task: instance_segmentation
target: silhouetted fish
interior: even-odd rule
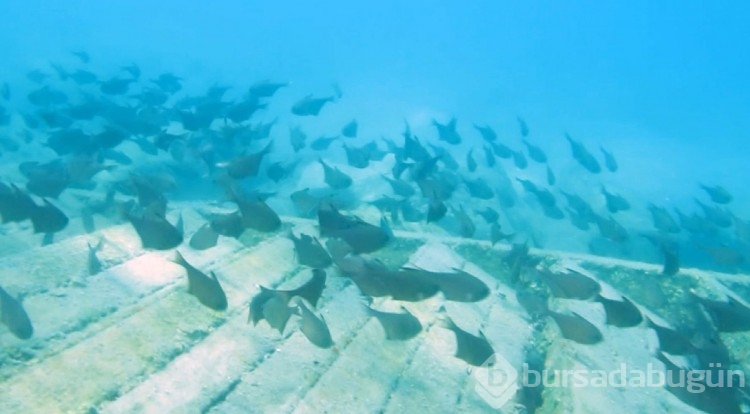
[[[606,238],[616,242],[621,242],[625,241],[628,237],[627,231],[621,224],[614,220],[614,218],[610,217],[606,219],[600,216],[596,216],[596,223],[598,228],[601,235]]]
[[[382,175],[383,178],[388,182],[392,189],[395,194],[402,197],[411,197],[416,191],[412,185],[407,182],[400,179],[395,179]]]
[[[606,313],[606,324],[622,328],[637,326],[643,321],[643,316],[637,307],[627,298],[623,296],[621,301],[614,300],[602,297],[601,295],[598,295],[595,300],[603,305]]]
[[[103,239],[99,239],[101,240],[94,246],[87,242],[88,251],[87,268],[89,275],[94,275],[100,272],[102,268],[102,264],[96,254],[103,246]]]
[[[561,332],[563,337],[567,339],[572,340],[580,344],[592,345],[601,342],[603,338],[601,331],[593,324],[575,312],[571,314],[563,314],[552,311],[548,311],[548,315],[554,319]]]
[[[43,201],[43,205],[34,207],[31,211],[30,217],[34,228],[34,233],[41,233],[50,234],[58,232],[65,228],[69,221],[68,217],[58,208],[52,204],[45,198]]]
[[[232,189],[232,198],[237,203],[242,219],[243,225],[258,231],[265,232],[269,232],[277,230],[281,225],[281,220],[277,213],[257,194],[247,195],[239,194]]]
[[[352,183],[352,178],[335,167],[331,167],[327,164],[321,159],[317,159],[322,166],[324,171],[324,180],[331,188],[336,189],[344,189],[350,187]]]
[[[356,120],[352,118],[352,120],[342,127],[341,134],[345,137],[350,138],[354,138],[357,136],[358,128],[358,124]]]
[[[489,126],[481,126],[474,124],[474,128],[478,131],[484,140],[488,142],[492,142],[496,140],[497,139],[497,135],[493,129]]]
[[[584,146],[581,142],[573,140],[566,132],[565,136],[570,144],[574,159],[581,165],[590,172],[595,174],[601,172],[601,167],[598,161],[594,157]]]
[[[301,319],[300,330],[307,338],[313,344],[321,348],[330,348],[333,344],[333,343],[329,329],[323,317],[315,315],[307,306],[304,301],[301,300],[297,302],[297,309]]]
[[[20,301],[13,297],[0,286],[0,319],[3,324],[7,326],[11,333],[20,339],[29,339],[33,334],[33,327],[30,319],[27,313],[23,307]]]
[[[609,152],[602,147],[600,147],[600,149],[604,157],[604,163],[606,168],[611,172],[616,172],[618,169],[618,165],[612,153]]]
[[[491,245],[494,246],[498,242],[504,240],[511,240],[515,236],[512,233],[506,234],[502,232],[501,227],[496,221],[490,225],[490,237]]]
[[[680,228],[676,221],[672,217],[665,208],[657,206],[649,202],[648,208],[651,214],[653,223],[655,228],[663,232],[670,233],[676,233],[680,232]]]
[[[499,214],[497,211],[490,207],[486,207],[482,210],[473,210],[478,214],[489,224],[496,223],[499,218]]]
[[[608,192],[604,186],[602,186],[601,191],[605,197],[607,210],[611,213],[616,213],[620,211],[630,210],[630,203],[623,197],[621,195]]]
[[[289,237],[294,243],[297,258],[300,264],[316,268],[323,268],[328,267],[331,263],[331,258],[326,250],[321,245],[317,238],[301,233],[299,238],[290,232]]]
[[[456,117],[450,119],[446,124],[442,124],[433,119],[432,124],[438,131],[438,139],[442,141],[446,142],[452,145],[457,145],[461,142],[461,138],[456,129]]]
[[[197,298],[204,305],[215,310],[221,311],[227,309],[227,298],[215,274],[212,271],[210,277],[205,274],[188,263],[177,250],[173,262],[183,267],[186,271],[188,278],[189,285],[188,292]]]
[[[709,186],[702,184],[700,186],[709,196],[713,202],[720,204],[727,204],[731,202],[733,197],[725,188],[719,185]]]
[[[495,352],[480,329],[478,336],[468,333],[457,326],[450,317],[444,316],[442,323],[443,327],[454,332],[456,340],[456,350],[455,357],[463,360],[473,366],[481,366],[489,359],[494,356]]]
[[[291,175],[298,165],[299,161],[296,161],[285,165],[281,162],[276,162],[272,164],[266,169],[266,173],[269,178],[276,183],[286,178]]]
[[[484,200],[489,200],[494,197],[494,193],[490,186],[483,178],[480,177],[474,180],[469,180],[465,179],[463,180],[468,190],[471,197],[473,197]]]
[[[713,300],[704,298],[694,295],[697,300],[710,315],[718,331],[723,332],[741,332],[750,330],[750,308],[746,305],[740,302],[732,296],[727,296],[726,300]]]
[[[566,299],[588,300],[599,294],[601,289],[600,283],[583,274],[573,271],[566,273],[558,273],[547,270],[543,270],[537,273],[544,280],[553,296]]]
[[[540,163],[547,163],[547,157],[543,150],[539,147],[530,143],[525,139],[521,140],[526,147],[530,158],[534,161]]]
[[[503,159],[508,159],[512,158],[514,153],[512,149],[505,145],[499,142],[493,142],[490,144],[495,155]]]
[[[168,250],[178,246],[182,243],[183,237],[179,230],[167,221],[165,217],[147,209],[135,213],[132,205],[125,205],[123,209],[123,215],[133,226],[139,236],[143,248],[151,248],[159,250]]]
[[[519,125],[520,132],[522,137],[527,137],[529,134],[529,129],[525,120],[520,117],[516,117]]]
[[[402,313],[394,313],[375,310],[368,306],[366,306],[367,313],[377,319],[385,331],[386,339],[391,340],[407,340],[413,338],[422,330],[422,326],[418,319],[410,313],[407,309],[401,306]]]
[[[189,246],[194,249],[199,250],[204,250],[216,246],[218,239],[219,234],[213,230],[210,223],[206,223],[202,226],[194,233],[189,242]]]
[[[242,179],[251,176],[256,176],[263,158],[269,153],[272,147],[272,140],[261,150],[257,152],[244,155],[238,157],[225,164],[226,165],[227,173],[231,178]]]
[[[698,203],[702,210],[704,211],[705,217],[710,223],[718,227],[723,228],[727,228],[731,227],[733,221],[731,212],[726,208],[722,208],[718,206],[709,206],[703,203],[697,199],[694,200]]]
[[[546,176],[548,185],[552,186],[556,184],[556,179],[554,174],[552,170],[548,164],[546,167]]]
[[[515,166],[520,169],[526,169],[528,166],[528,162],[526,158],[523,153],[519,151],[515,151],[511,150],[511,155],[513,159]]]
[[[291,111],[294,115],[301,116],[317,116],[326,103],[335,101],[335,96],[321,97],[317,98],[310,94],[296,102],[292,107]]]
[[[473,237],[476,230],[476,227],[474,223],[471,219],[466,213],[461,205],[459,205],[459,209],[453,209],[453,214],[458,224],[458,232],[461,237],[469,238]]]
[[[289,85],[289,82],[274,82],[267,80],[257,82],[250,86],[247,94],[254,97],[265,98],[273,96],[278,90]]]
[[[427,284],[436,284],[446,300],[460,302],[478,302],[488,297],[490,293],[489,287],[482,281],[476,277],[462,270],[456,269],[452,272],[432,272],[417,268],[403,267],[399,272],[407,277],[415,279],[420,279]]]
[[[8,186],[0,182],[0,214],[2,217],[2,223],[15,222],[19,222],[25,220],[30,217],[36,205],[29,195],[20,189],[14,184]]]
[[[362,169],[369,167],[369,158],[367,152],[362,150],[361,148],[351,147],[345,144],[343,145],[347,159],[348,165],[355,168]]]

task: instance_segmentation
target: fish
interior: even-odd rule
[[[648,208],[651,214],[654,227],[658,230],[667,233],[677,233],[681,231],[680,227],[674,219],[665,208],[657,206],[649,202]]]
[[[600,149],[604,157],[604,164],[608,171],[612,172],[613,173],[617,171],[618,169],[618,165],[612,153],[608,151],[604,148],[600,146]]]
[[[237,203],[244,227],[245,226],[261,232],[271,232],[281,228],[281,220],[277,213],[261,198],[259,194],[244,195],[239,193],[232,189],[231,194],[232,199]]]
[[[529,134],[529,129],[525,120],[520,117],[516,117],[519,125],[520,132],[522,137],[527,137]]]
[[[360,148],[350,147],[345,144],[343,145],[347,159],[348,165],[355,168],[362,169],[369,167],[369,158],[367,153]]]
[[[496,162],[495,156],[493,152],[492,148],[484,144],[483,149],[485,155],[485,159],[487,167],[491,168],[495,166]]]
[[[307,306],[303,300],[299,300],[297,303],[297,310],[301,319],[300,326],[300,330],[310,342],[319,347],[325,349],[330,348],[334,344],[327,324],[322,316],[315,315]]]
[[[89,54],[85,51],[72,51],[70,53],[79,59],[83,64],[89,63],[90,59],[90,58]]]
[[[68,74],[69,78],[73,80],[77,85],[87,85],[95,83],[98,81],[97,75],[89,71],[80,69]]]
[[[266,108],[268,104],[260,103],[256,97],[252,97],[242,100],[232,105],[226,110],[225,119],[228,119],[235,123],[241,123],[249,119],[258,111]],[[212,117],[206,116],[207,123],[210,123]]]
[[[497,140],[497,135],[495,131],[489,126],[482,126],[475,124],[474,123],[474,128],[478,131],[483,139],[488,142],[493,142]]]
[[[227,300],[226,295],[220,284],[219,280],[212,271],[210,277],[187,262],[179,251],[175,251],[175,257],[172,261],[185,269],[187,274],[189,286],[187,291],[199,300],[201,304],[213,310],[222,311],[227,309]]]
[[[465,271],[453,268],[453,272],[435,272],[413,267],[402,267],[399,272],[406,277],[416,280],[422,280],[425,285],[433,284],[437,285],[438,289],[446,300],[458,302],[478,302],[488,297],[490,293],[489,287],[481,280]]]
[[[585,275],[575,271],[567,273],[558,273],[547,270],[536,272],[549,288],[551,293],[554,297],[566,299],[588,300],[598,295],[602,291],[599,282]]]
[[[319,97],[314,97],[311,93],[298,101],[292,106],[291,110],[292,114],[299,116],[317,116],[325,105],[326,103],[335,102],[336,98],[335,96]]]
[[[271,141],[260,151],[239,156],[225,164],[221,164],[220,166],[226,166],[226,170],[229,177],[236,179],[242,179],[248,177],[257,175],[261,163],[266,155],[271,151],[273,142]]]
[[[548,185],[553,186],[556,184],[556,179],[554,173],[548,164],[546,167],[546,176]]]
[[[436,193],[433,190],[433,196],[429,198],[428,210],[426,220],[428,222],[435,222],[440,220],[446,215],[447,211],[447,207],[440,198],[438,198]]]
[[[638,307],[633,304],[628,298],[623,296],[621,300],[614,300],[606,298],[598,294],[594,300],[602,304],[605,310],[606,316],[606,324],[609,325],[621,328],[633,327],[641,324],[643,320],[643,316]]]
[[[511,150],[511,155],[515,166],[520,169],[526,169],[528,166],[528,162],[526,158],[523,153],[519,151],[515,151]]]
[[[249,96],[260,98],[267,98],[271,97],[276,94],[279,89],[289,86],[289,82],[275,82],[268,80],[264,80],[255,83],[249,87],[248,92],[247,92]]]
[[[487,206],[482,210],[473,210],[480,216],[489,224],[496,223],[500,216],[498,212],[492,208]]]
[[[20,301],[12,296],[0,286],[0,320],[10,331],[13,335],[20,339],[25,340],[32,337],[34,329],[28,314]]]
[[[318,198],[309,193],[310,188],[304,188],[291,193],[290,198],[296,211],[303,217],[309,217],[315,213],[320,201]]]
[[[332,167],[327,164],[321,159],[319,157],[318,161],[323,168],[324,172],[324,180],[327,185],[332,188],[338,190],[347,188],[352,185],[352,178],[335,167]]]
[[[486,181],[486,180],[481,177],[473,180],[464,179],[463,181],[469,192],[469,195],[472,197],[484,200],[490,200],[495,196],[494,192]]]
[[[456,171],[459,167],[458,163],[448,150],[440,146],[434,145],[428,142],[428,145],[432,148],[434,152],[436,157],[438,158],[445,168]]]
[[[392,189],[394,194],[406,198],[410,197],[415,194],[416,191],[413,186],[409,183],[405,181],[388,177],[385,175],[380,175],[388,182]]]
[[[723,242],[708,244],[698,243],[698,247],[709,255],[713,261],[721,266],[727,267],[735,269],[742,265],[746,260],[746,259],[742,252],[731,246]]]
[[[509,233],[511,234],[506,234],[502,232],[501,227],[496,221],[490,225],[490,237],[491,245],[494,246],[498,242],[504,240],[512,240],[515,234]]]
[[[236,211],[231,213],[221,214],[214,214],[210,220],[209,223],[211,230],[220,235],[228,237],[239,238],[246,228],[240,211]]]
[[[310,148],[316,151],[321,151],[329,149],[330,144],[338,140],[338,136],[334,135],[335,136],[320,136],[310,143]]]
[[[462,329],[456,325],[450,317],[444,316],[441,320],[441,326],[446,329],[453,331],[456,339],[456,352],[454,356],[473,366],[479,367],[488,361],[494,362],[494,350],[482,331],[480,329],[478,337]]]
[[[27,193],[20,189],[14,184],[6,185],[0,181],[0,216],[2,216],[2,223],[15,222],[20,222],[30,218],[33,210],[35,209],[36,205],[32,198]]]
[[[462,140],[456,129],[457,120],[454,116],[446,124],[442,124],[433,119],[431,124],[438,130],[438,139],[452,145],[456,145],[460,144]]]
[[[306,146],[307,135],[302,130],[300,126],[289,127],[289,134],[290,142],[295,153],[302,149]]]
[[[473,157],[473,148],[467,152],[466,158],[466,162],[467,168],[470,172],[475,172],[477,168],[477,164]]]
[[[547,162],[547,157],[543,150],[539,147],[530,143],[530,142],[523,138],[522,142],[526,147],[530,158],[534,161],[538,163],[542,163],[543,164]]]
[[[29,192],[40,197],[45,197],[56,198],[71,184],[71,176],[66,165],[61,158],[43,164],[33,161],[23,162],[19,164],[19,170],[28,180],[26,188]]]
[[[495,155],[503,159],[511,159],[514,153],[512,149],[505,145],[499,142],[491,142],[490,145]]]
[[[141,70],[139,66],[135,63],[131,63],[131,64],[120,67],[122,68],[120,69],[128,73],[134,80],[138,80],[139,79],[141,74]]]
[[[608,192],[606,188],[602,185],[601,191],[605,198],[607,210],[611,213],[616,213],[620,211],[625,211],[630,209],[630,204],[625,198],[618,194]]]
[[[718,206],[710,206],[703,203],[699,200],[695,199],[696,203],[700,206],[704,213],[705,217],[707,221],[719,228],[728,228],[732,226],[733,221],[731,212],[727,208],[723,208]]]
[[[108,95],[121,95],[126,94],[128,90],[130,85],[134,80],[130,78],[125,78],[113,77],[108,80],[100,82],[100,90],[103,94]]]
[[[132,225],[141,240],[142,247],[147,249],[166,250],[179,246],[183,240],[183,236],[179,230],[167,221],[165,217],[152,209],[146,208],[139,212],[133,210],[132,203],[121,206],[122,214]]]
[[[273,294],[263,303],[262,310],[263,317],[271,327],[278,330],[280,334],[282,334],[288,321],[292,314],[294,309],[289,307],[287,302],[277,294]]]
[[[474,223],[460,204],[458,209],[453,209],[453,215],[457,221],[458,227],[458,232],[461,237],[469,238],[473,237],[476,230],[476,227]]]
[[[601,166],[594,156],[589,152],[581,142],[572,139],[569,134],[565,133],[565,137],[570,144],[573,156],[574,159],[582,166],[591,173],[596,174],[601,173]]]
[[[301,232],[299,238],[290,232],[288,237],[293,241],[297,258],[301,265],[317,268],[324,268],[330,266],[332,262],[330,256],[317,239]]]
[[[217,245],[219,233],[218,233],[212,228],[211,223],[204,223],[192,236],[189,242],[189,246],[196,250],[204,250],[208,249]]]
[[[410,339],[414,337],[422,331],[422,326],[419,320],[404,307],[400,307],[401,313],[384,312],[373,309],[369,306],[365,306],[366,312],[371,316],[376,318],[384,330],[387,340],[393,340],[402,341]]]
[[[37,205],[30,211],[30,218],[32,222],[34,233],[41,233],[50,234],[58,232],[64,229],[69,224],[69,218],[57,207],[51,203],[46,198],[42,198],[43,204],[41,205]]]
[[[726,300],[717,300],[707,299],[693,294],[694,297],[706,312],[710,315],[713,322],[719,332],[744,332],[750,330],[750,307],[730,295],[726,296]]]
[[[602,236],[610,240],[617,242],[623,242],[628,239],[628,232],[621,224],[614,220],[611,216],[605,219],[606,218],[596,215],[596,223],[599,231]]]
[[[664,257],[664,264],[661,272],[663,275],[672,276],[678,273],[680,269],[680,262],[678,248],[675,243],[671,243],[663,242],[659,244],[660,250]]]
[[[271,164],[266,170],[266,174],[273,182],[277,183],[282,180],[290,176],[294,171],[299,163],[299,161],[292,162],[286,165],[279,161]]]
[[[369,253],[377,250],[383,247],[389,240],[388,231],[378,226],[373,225],[357,219],[357,221],[345,228],[326,231],[331,236],[340,238],[350,245],[355,253]]]
[[[357,119],[352,119],[352,120],[343,126],[341,130],[341,134],[345,137],[350,138],[356,138],[358,130],[358,124],[356,120]]]
[[[94,246],[87,242],[88,251],[87,268],[89,275],[94,275],[98,273],[102,270],[102,265],[99,259],[96,254],[102,248],[103,244],[103,239],[100,239],[98,243]]]
[[[712,201],[718,204],[727,204],[731,202],[733,198],[731,194],[723,187],[719,185],[711,186],[700,184],[700,188],[704,190],[709,196]]]
[[[548,315],[555,321],[563,337],[578,343],[586,345],[593,345],[599,343],[603,340],[603,336],[600,330],[593,324],[577,313],[567,314],[559,313],[552,311],[548,311]]]
[[[157,85],[164,93],[173,94],[177,92],[182,89],[181,78],[171,73],[164,73],[159,75],[156,79],[152,79],[151,82]]]

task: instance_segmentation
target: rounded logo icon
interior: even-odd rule
[[[493,409],[499,409],[513,397],[518,390],[517,382],[518,372],[502,355],[496,353],[486,360],[482,365],[475,369],[473,374],[476,380],[475,390]]]

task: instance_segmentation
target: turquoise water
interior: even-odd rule
[[[493,238],[492,221],[509,235],[504,243],[650,263],[660,267],[677,256],[680,270],[692,268],[735,275],[742,284],[750,270],[750,193],[747,189],[750,74],[750,4],[737,1],[716,5],[699,2],[475,2],[465,5],[423,1],[356,4],[349,2],[219,2],[212,4],[128,1],[59,3],[38,1],[0,3],[0,87],[0,182],[1,208],[29,209],[18,199],[8,198],[14,183],[40,207],[46,199],[70,221],[54,229],[54,211],[45,210],[35,219],[0,224],[3,263],[61,248],[91,232],[85,220],[94,216],[96,231],[127,224],[144,213],[167,218],[167,224],[149,222],[140,238],[147,250],[172,250],[180,208],[185,210],[184,250],[194,232],[218,213],[232,213],[239,194],[260,192],[271,212],[251,206],[241,225],[229,224],[219,240],[239,240],[246,246],[281,235],[292,226],[284,218],[298,216],[315,219],[318,202],[330,198],[339,209],[377,225],[383,216],[394,230],[487,241]],[[414,172],[422,157],[404,155],[404,135],[416,136],[430,156],[442,154],[427,181]],[[2,269],[0,286],[23,300],[45,290]],[[259,109],[246,117],[231,119],[253,97],[248,88],[266,81],[278,83],[278,91],[258,98]],[[60,179],[59,170],[28,172],[35,165],[61,162],[75,178],[58,191],[48,190]],[[592,209],[584,230],[576,227],[574,207],[564,194],[580,196]],[[346,174],[354,183],[341,189],[326,181],[320,160]],[[256,173],[234,174],[244,156],[267,149]],[[591,172],[576,155],[568,135],[595,158],[601,171]],[[364,168],[346,156],[345,147],[359,149],[372,142]],[[627,200],[629,207],[620,212],[608,206],[602,188]],[[308,187],[314,197],[308,209],[298,206],[290,196]],[[493,194],[484,198],[471,194],[467,181],[486,182]],[[301,115],[297,109],[308,96],[325,99],[321,107]],[[461,142],[450,143],[439,130],[453,118]],[[71,108],[89,102],[95,114],[86,119],[73,119]],[[64,101],[40,104],[33,95],[57,90]],[[401,196],[381,176],[398,179],[415,194]],[[105,91],[102,81],[125,80],[126,92]],[[155,81],[163,74],[177,76],[177,91]],[[445,215],[433,220],[426,216],[440,201],[447,206]],[[292,141],[299,130],[307,136],[305,147],[295,151]],[[280,214],[282,226],[258,230],[276,219],[248,219]],[[288,176],[272,179],[271,166],[291,168]],[[156,92],[166,101],[150,104],[139,93]],[[484,139],[477,126],[490,126],[497,140]],[[617,168],[608,169],[602,147],[615,156]],[[476,210],[495,209],[499,218],[487,221]],[[72,80],[77,70],[96,77],[92,82]],[[166,197],[151,205],[138,197],[140,191],[152,191],[144,197]],[[691,285],[659,281],[669,292]],[[344,127],[356,119],[356,136],[345,136]],[[203,110],[210,115],[201,126],[190,125]],[[410,165],[402,177],[392,171],[400,161]],[[503,156],[499,143],[527,161]],[[146,190],[138,190],[132,175],[143,176]],[[537,161],[529,144],[539,148],[547,160]],[[493,277],[513,286],[504,269]],[[318,138],[332,138],[329,147],[315,147]],[[80,129],[84,136],[60,138],[61,134]],[[554,198],[557,207],[546,209],[544,196]],[[662,224],[656,223],[654,207],[663,209]],[[705,311],[716,330],[716,309]],[[221,262],[208,248],[206,263]],[[58,138],[75,150],[54,148]],[[737,289],[737,299],[748,302],[747,291]],[[622,240],[607,223],[628,233]],[[700,325],[682,320],[688,333]],[[404,204],[410,205],[415,219],[408,219]],[[104,270],[126,260],[122,257],[104,266]],[[174,140],[163,145],[164,132]]]

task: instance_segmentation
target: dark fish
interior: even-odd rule
[[[30,217],[36,206],[36,205],[29,195],[19,188],[14,184],[8,186],[0,182],[0,215],[3,223],[18,222],[25,220]]]
[[[733,297],[728,295],[726,300],[712,300],[693,295],[711,317],[718,331],[723,332],[742,332],[750,330],[750,308]]]
[[[731,194],[723,187],[719,185],[713,186],[708,186],[700,183],[700,186],[709,196],[713,202],[720,204],[727,204],[731,202],[733,198]]]
[[[616,172],[618,169],[618,165],[612,153],[609,152],[602,147],[600,147],[600,149],[604,157],[604,164],[607,169],[611,172]]]
[[[30,92],[27,96],[28,99],[33,105],[41,107],[47,107],[65,104],[68,100],[67,95],[62,92],[53,89],[48,86],[45,86],[41,88]]]
[[[480,177],[474,180],[469,180],[465,179],[463,180],[469,192],[470,196],[476,198],[484,200],[491,200],[494,196],[494,192],[484,179]]]
[[[210,308],[219,311],[224,311],[227,307],[227,298],[215,274],[212,271],[210,277],[188,263],[177,250],[173,262],[185,268],[188,277],[189,287],[188,292],[197,298],[204,305]]]
[[[547,181],[548,185],[553,186],[556,184],[556,179],[554,174],[552,170],[548,164],[546,167],[546,173]]]
[[[323,247],[320,243],[317,238],[301,233],[299,239],[290,231],[289,238],[293,241],[297,258],[301,265],[309,266],[315,268],[323,268],[328,267],[331,263],[331,258],[327,251]]]
[[[587,220],[591,222],[595,222],[595,215],[593,210],[591,206],[584,200],[580,196],[573,194],[566,193],[565,191],[560,191],[566,199],[568,205],[581,216]]]
[[[441,323],[443,327],[454,332],[456,340],[456,349],[455,357],[463,360],[473,366],[480,366],[496,354],[481,330],[478,336],[468,333],[457,326],[450,317],[445,316]]]
[[[453,214],[458,224],[458,232],[461,237],[469,238],[473,237],[476,230],[476,227],[474,223],[471,219],[466,213],[461,205],[459,205],[459,210],[453,209]]]
[[[311,93],[298,101],[292,106],[291,111],[294,115],[301,116],[317,116],[325,104],[329,102],[334,102],[336,98],[332,96],[315,98]]]
[[[320,202],[319,198],[315,197],[309,193],[309,188],[305,188],[294,192],[289,196],[297,212],[304,217],[309,217],[314,214]]]
[[[456,269],[452,272],[433,272],[415,268],[405,267],[399,271],[405,276],[416,280],[421,280],[427,285],[432,284],[436,284],[446,300],[460,302],[478,302],[488,297],[490,293],[489,287],[482,281],[476,277],[462,270]]]
[[[399,196],[407,198],[412,196],[416,191],[412,185],[405,181],[399,179],[395,179],[382,175],[382,176],[390,185],[394,193]]]
[[[657,206],[649,202],[648,208],[652,216],[652,220],[655,228],[660,231],[668,233],[676,233],[680,232],[680,227],[677,223],[668,212],[665,208]]]
[[[272,140],[261,150],[257,152],[243,155],[235,158],[226,165],[227,174],[232,178],[237,179],[242,179],[251,176],[256,176],[263,158],[271,151],[272,145]]]
[[[678,273],[680,269],[680,264],[678,248],[676,244],[672,243],[663,242],[659,244],[660,250],[664,257],[664,265],[661,273],[668,276],[672,276]]]
[[[102,265],[96,254],[102,247],[103,243],[103,239],[99,239],[101,240],[94,246],[87,242],[88,250],[88,254],[87,267],[89,275],[94,275],[98,273],[102,270]]]
[[[592,298],[600,293],[601,287],[599,283],[589,277],[574,271],[565,274],[557,273],[548,270],[544,270],[537,273],[549,288],[552,295],[558,298],[568,299],[587,300]]]
[[[83,64],[89,63],[90,59],[90,58],[89,54],[85,51],[75,51],[71,52],[71,54],[77,57]]]
[[[561,332],[562,336],[567,339],[574,341],[580,344],[591,345],[601,342],[603,338],[601,331],[593,324],[575,312],[571,314],[563,314],[552,311],[548,311],[548,315],[554,319]]]
[[[217,214],[213,215],[209,223],[212,230],[222,236],[237,238],[244,232],[245,228],[242,216],[238,210],[234,212],[225,214]]]
[[[492,149],[488,145],[484,145],[483,148],[485,156],[485,160],[488,167],[491,168],[495,166],[496,162],[495,156]]]
[[[325,163],[320,157],[318,160],[322,166],[324,171],[324,180],[327,185],[334,189],[344,189],[350,187],[352,183],[352,178],[335,167],[331,167]]]
[[[496,223],[499,218],[499,213],[495,210],[490,207],[486,207],[482,210],[476,210],[474,211],[478,214],[489,224]]]
[[[483,139],[488,142],[492,142],[496,140],[497,139],[497,135],[493,129],[489,126],[481,126],[474,124],[474,128],[478,131]]]
[[[434,150],[435,156],[439,158],[445,168],[456,171],[459,167],[458,163],[448,150],[440,146],[435,145],[428,143],[429,146]]]
[[[50,234],[58,232],[65,228],[69,221],[68,217],[58,208],[52,204],[44,197],[42,206],[36,206],[31,210],[30,215],[34,231],[34,233],[41,233]]]
[[[402,313],[395,313],[379,311],[366,306],[367,313],[371,316],[375,317],[384,329],[387,340],[407,340],[413,338],[422,330],[422,326],[419,320],[414,316],[405,308],[401,307]]]
[[[95,74],[89,71],[79,69],[69,74],[70,79],[71,79],[78,85],[86,85],[91,84],[97,82],[98,78]]]
[[[134,212],[132,204],[129,206],[125,205],[123,213],[124,217],[131,223],[139,236],[143,248],[152,248],[158,250],[168,250],[178,246],[182,243],[183,237],[179,230],[167,221],[165,217],[147,208],[139,212]]]
[[[452,145],[458,145],[462,140],[456,129],[457,122],[455,117],[450,119],[446,124],[442,124],[433,119],[432,124],[438,131],[438,139],[442,141],[446,142]]]
[[[7,326],[11,333],[20,339],[29,339],[33,334],[33,327],[30,319],[21,302],[12,296],[0,287],[0,319],[3,324]]]
[[[517,116],[517,120],[519,125],[520,132],[522,137],[527,137],[529,134],[529,129],[526,123],[522,118],[518,117]]]
[[[600,233],[603,237],[616,242],[621,242],[625,241],[628,237],[627,230],[610,216],[608,219],[606,219],[600,216],[596,216],[596,223]]]
[[[608,192],[604,186],[602,186],[601,191],[605,198],[607,210],[611,213],[616,213],[620,211],[630,210],[630,203],[623,197],[621,195]]]
[[[333,136],[322,136],[318,138],[311,142],[310,148],[316,151],[321,151],[329,149],[330,144],[337,140],[338,140],[338,136]]]
[[[290,131],[289,135],[291,144],[294,152],[298,152],[301,149],[305,147],[306,143],[307,136],[298,125],[295,127],[290,127]]]
[[[384,229],[378,226],[373,225],[357,219],[357,221],[348,227],[343,229],[332,230],[327,232],[330,236],[341,238],[350,245],[355,253],[367,253],[372,252],[381,248],[388,242],[389,238],[388,232]]]
[[[217,245],[219,233],[214,231],[210,223],[206,223],[193,234],[189,242],[190,247],[196,250],[203,250],[208,249]]]
[[[248,94],[254,97],[267,98],[272,96],[280,89],[289,85],[289,82],[274,82],[267,80],[257,82],[249,87]]]
[[[539,147],[530,143],[525,139],[523,139],[522,142],[527,147],[527,151],[531,159],[536,162],[541,163],[547,163],[547,157],[543,150]]]
[[[573,140],[566,132],[565,136],[570,144],[573,156],[574,159],[587,170],[592,173],[596,174],[601,172],[601,166],[594,156],[589,152],[581,142]]]
[[[29,192],[40,197],[46,197],[57,198],[70,183],[71,179],[68,169],[62,159],[57,159],[50,162],[42,164],[32,161],[19,163],[19,169],[24,176],[29,180],[26,187]]]
[[[474,172],[477,168],[477,164],[473,157],[473,148],[468,151],[468,152],[466,156],[466,162],[467,168],[470,172]]]
[[[289,307],[287,301],[282,298],[277,294],[274,294],[265,301],[262,308],[263,318],[267,320],[268,324],[273,328],[278,330],[280,334],[282,334],[288,321],[291,316],[294,309]],[[265,289],[262,286],[261,289]]]
[[[697,199],[695,199],[704,212],[705,218],[712,224],[718,227],[723,228],[727,228],[731,227],[733,221],[731,212],[727,208],[723,208],[718,206],[709,206],[703,203]]]
[[[127,133],[123,129],[116,127],[110,126],[107,127],[101,132],[93,136],[94,141],[99,147],[108,149],[116,147],[129,137]]]
[[[429,202],[427,216],[427,222],[435,222],[440,220],[446,215],[447,211],[447,207],[435,194],[429,198]]]
[[[345,144],[343,145],[347,159],[348,165],[355,168],[362,169],[369,167],[369,158],[367,153],[360,148],[350,147]]]
[[[137,64],[133,63],[125,66],[122,66],[121,69],[122,70],[128,73],[134,80],[138,80],[139,79],[141,74],[141,70]]]
[[[594,299],[603,305],[606,315],[606,324],[622,328],[633,327],[639,325],[643,320],[643,316],[637,307],[627,298],[623,296],[621,301],[608,299],[599,295]]]
[[[736,249],[724,243],[705,244],[699,243],[698,247],[709,255],[713,261],[722,266],[733,268],[735,269],[744,263],[746,259],[742,253]]]
[[[300,318],[301,318],[300,329],[310,342],[321,348],[330,348],[333,344],[329,329],[325,321],[322,316],[317,316],[305,305],[304,301],[297,301],[297,308]]]
[[[269,178],[276,183],[291,175],[298,165],[299,161],[296,161],[286,165],[279,161],[271,164],[266,170],[266,173]]]
[[[106,81],[100,82],[100,90],[103,94],[108,95],[120,95],[124,94],[128,91],[130,84],[135,80],[128,78],[122,78],[114,77]]]
[[[499,142],[494,142],[490,144],[495,155],[503,159],[508,159],[512,158],[514,153],[512,149],[505,145]]]
[[[251,98],[243,100],[235,104],[233,104],[226,110],[225,117],[235,123],[240,123],[248,120],[258,111],[267,107],[267,104],[259,102],[257,98],[251,96]],[[212,118],[211,116],[206,118]]]
[[[357,135],[358,129],[358,125],[357,121],[354,119],[342,127],[341,133],[344,137],[351,138],[355,138]]]
[[[169,73],[163,73],[157,78],[150,81],[155,84],[163,91],[169,94],[173,94],[177,92],[182,89],[181,78],[173,74]]]
[[[271,232],[276,230],[281,227],[281,220],[277,213],[270,208],[258,194],[247,195],[239,194],[233,190],[231,192],[232,199],[237,203],[242,219],[243,225],[258,231],[265,232]]]
[[[490,227],[490,237],[491,245],[494,246],[498,242],[504,240],[512,240],[515,234],[509,233],[511,234],[506,234],[502,232],[501,227],[497,222],[493,222]]]
[[[520,169],[526,169],[528,166],[528,162],[526,158],[523,153],[519,151],[515,151],[511,150],[511,153],[515,166]]]

